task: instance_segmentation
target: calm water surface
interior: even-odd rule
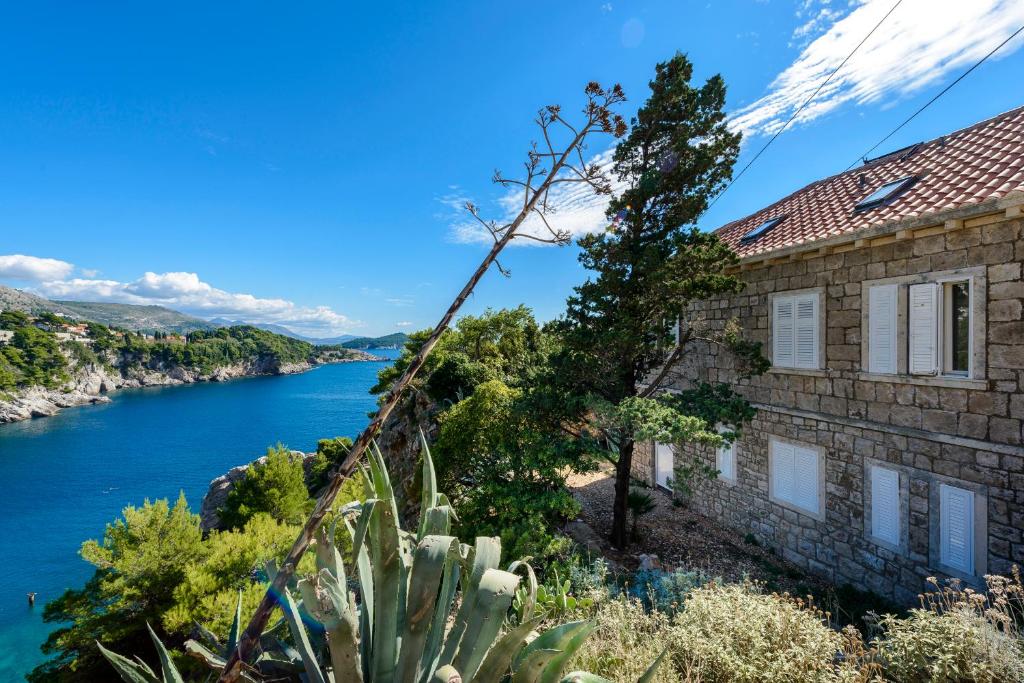
[[[141,504],[144,499],[172,498],[182,490],[196,512],[211,479],[264,453],[267,446],[279,441],[292,448],[312,452],[319,438],[356,435],[367,422],[376,400],[368,392],[382,363],[349,363],[324,366],[300,375],[240,379],[225,383],[126,390],[112,394],[113,403],[65,410],[57,416],[0,426],[0,655],[0,682],[17,681],[44,658],[38,649],[50,630],[41,620],[43,605],[69,588],[82,586],[94,570],[76,554],[83,540],[101,537],[106,523],[118,517],[123,506]],[[26,593],[37,592],[36,608],[28,609]],[[384,350],[381,355],[395,356],[397,352]]]

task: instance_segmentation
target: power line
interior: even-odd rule
[[[898,0],[870,31],[814,91],[794,112],[785,123],[768,141],[712,201],[705,210],[705,213],[713,207],[720,197],[726,193],[731,187],[752,165],[796,118],[803,110],[833,78],[836,74],[888,18],[903,0]]]
[[[849,170],[854,167],[857,163],[867,158],[867,156],[905,126],[974,70],[1024,30],[1024,26],[1022,26],[1013,33],[951,83],[874,145],[846,168],[844,172]]]

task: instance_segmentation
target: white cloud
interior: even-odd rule
[[[605,215],[609,196],[597,194],[585,183],[570,183],[556,186],[549,194],[549,208],[547,219],[553,228],[569,232],[574,237],[605,229],[609,223]],[[451,240],[458,243],[493,243],[490,235],[476,220],[466,219],[464,209],[460,216],[452,221],[450,235]],[[518,190],[510,190],[498,199],[494,218],[499,224],[510,222],[518,214],[523,202],[523,193]],[[516,232],[549,239],[550,234],[539,217],[531,215]],[[613,150],[608,150],[592,158],[588,163],[600,165],[609,172]],[[522,246],[536,246],[542,243],[527,239],[516,239],[511,244]],[[613,192],[619,193],[624,186],[610,175]],[[487,218],[486,211],[481,209],[482,217]]]
[[[1017,0],[905,0],[796,119],[797,123],[812,121],[848,103],[864,105],[906,97],[935,84],[975,63],[1024,23],[1024,2]],[[746,134],[770,134],[778,130],[792,114],[830,74],[892,7],[892,0],[854,0],[848,6],[832,7],[827,3],[805,2],[797,17],[803,21],[792,37],[802,47],[797,59],[773,80],[766,95],[732,115],[732,126]],[[1004,57],[1024,45],[1024,35],[1007,44],[993,59]]]
[[[401,328],[406,327],[410,327],[414,324],[410,321],[400,321],[394,324],[396,325],[396,326]]]
[[[146,273],[136,280],[125,282],[110,279],[78,278],[65,279],[74,267],[66,263],[67,268],[55,270],[52,279],[37,278],[36,290],[48,298],[164,306],[175,310],[205,318],[224,318],[255,323],[275,323],[312,336],[329,336],[349,331],[363,324],[325,306],[305,307],[288,300],[277,298],[260,298],[250,294],[229,292],[215,287],[201,280],[197,274],[186,272]],[[51,259],[36,259],[43,262]]]
[[[74,269],[73,265],[65,261],[49,258],[42,258],[19,254],[0,255],[0,278],[22,281],[30,281],[35,282],[54,279],[62,279],[68,277]]]

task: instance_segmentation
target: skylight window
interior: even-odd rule
[[[745,244],[756,240],[771,230],[784,220],[787,216],[778,216],[765,221],[750,231],[743,235],[740,241]]]
[[[917,176],[908,176],[903,178],[883,184],[859,202],[855,207],[855,211],[862,211],[877,207],[896,198],[912,185],[917,180]]]

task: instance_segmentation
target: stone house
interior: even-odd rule
[[[669,373],[668,391],[700,381],[727,381],[757,407],[757,415],[734,444],[715,450],[691,445],[641,444],[635,456],[635,476],[671,489],[676,470],[696,458],[719,470],[718,478],[701,480],[687,497],[696,510],[765,544],[799,566],[839,584],[850,584],[907,603],[914,602],[929,575],[981,583],[986,573],[1007,573],[1013,564],[1024,564],[1024,279],[1024,111],[1022,107],[970,127],[866,161],[861,166],[811,184],[772,205],[716,231],[741,256],[737,274],[747,285],[740,295],[698,303],[680,324],[719,329],[734,318],[748,339],[760,341],[773,367],[761,377],[738,379],[728,353],[712,345],[696,346]]]

